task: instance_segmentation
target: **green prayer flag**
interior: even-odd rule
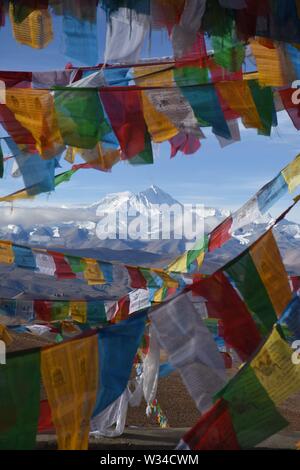
[[[187,268],[189,268],[192,263],[196,260],[201,253],[205,253],[207,251],[208,243],[208,237],[205,233],[204,237],[197,241],[195,245],[192,250],[189,250],[187,254]]]
[[[69,170],[60,174],[56,175],[54,179],[54,185],[55,187],[64,182],[68,182],[76,171],[77,171],[76,169],[73,169]]]
[[[232,35],[233,33],[231,31],[223,36],[212,36],[212,43],[214,51],[214,61],[225,69],[231,72],[236,72],[240,70],[242,66],[243,62],[245,58],[245,46],[233,39]]]
[[[85,263],[83,259],[81,258],[69,255],[65,255],[65,257],[71,268],[71,271],[74,273],[79,273],[84,271],[85,267]]]
[[[56,301],[52,303],[51,310],[51,319],[52,321],[59,320],[63,320],[69,317],[69,302],[67,301]]]
[[[0,365],[0,450],[30,450],[35,448],[40,402],[40,351],[26,352],[22,351],[20,354],[14,355],[7,358],[7,363]]]
[[[94,89],[72,88],[67,88],[63,89],[56,89],[55,94],[55,107],[59,129],[65,144],[75,147],[87,149],[93,149],[111,129],[105,118],[101,102],[99,96],[98,90]]]
[[[274,324],[277,320],[277,316],[265,286],[259,274],[249,251],[248,249],[232,262],[230,262],[224,270],[234,282],[235,285],[242,295],[245,302],[258,328],[264,337],[271,331]]]
[[[178,67],[174,69],[174,76],[176,83],[178,87],[183,86],[190,86],[199,85],[203,84],[208,83],[209,79],[208,67],[182,66],[184,67]]]
[[[228,407],[238,442],[242,449],[250,449],[270,436],[278,432],[289,424],[281,415],[276,408],[274,403],[269,396],[257,378],[253,369],[249,366],[245,366],[215,397],[215,399],[222,398],[228,402]]]
[[[88,301],[87,304],[87,321],[88,323],[101,324],[106,324],[108,323],[106,313],[104,301]]]
[[[274,118],[276,115],[273,98],[273,91],[271,87],[261,87],[257,80],[249,80],[248,83],[251,94],[259,115],[261,123],[263,128],[259,130],[259,133],[265,135],[270,136],[271,132],[272,124],[276,125],[278,123],[276,121],[273,123]]]

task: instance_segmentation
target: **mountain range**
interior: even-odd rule
[[[166,208],[175,207],[183,208],[182,204],[157,186],[153,186],[137,194],[130,192],[113,193],[88,206],[56,207],[18,207],[0,206],[0,239],[10,240],[16,243],[45,247],[74,254],[111,261],[119,261],[130,264],[154,266],[164,266],[193,244],[195,240],[175,239],[174,234],[179,221],[174,217],[171,236],[163,240],[161,223],[152,224],[149,230],[147,240],[121,239],[120,234],[124,228],[124,221],[117,218],[117,238],[101,240],[99,236],[99,222],[104,215],[114,217],[115,213],[130,214],[128,221],[135,223],[140,216],[146,218],[151,214],[159,216],[162,206]],[[108,291],[105,286],[84,286],[73,281],[65,281],[58,283],[44,276],[31,276],[23,270],[1,265],[0,270],[3,275],[0,290],[0,296],[12,296],[24,291],[27,295],[62,296],[100,296],[110,298],[120,296],[120,289],[112,293],[112,288]],[[221,248],[207,255],[202,272],[210,273],[240,253],[263,233],[272,220],[272,216],[268,214],[237,231],[231,240]],[[297,254],[300,248],[300,225],[284,219],[273,230],[289,274],[300,274],[300,264]],[[209,232],[229,215],[228,211],[211,207],[200,207],[196,218],[202,231]],[[108,235],[113,235],[115,229],[108,224]],[[200,237],[198,232],[194,238]],[[191,210],[185,206],[185,210]]]

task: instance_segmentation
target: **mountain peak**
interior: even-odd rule
[[[137,199],[142,203],[147,206],[151,204],[159,205],[164,204],[170,205],[177,204],[181,204],[169,194],[157,186],[155,185],[151,185],[150,187],[143,191],[139,192],[136,196]]]

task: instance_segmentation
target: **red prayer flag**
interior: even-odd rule
[[[134,288],[147,288],[147,282],[146,280],[138,268],[126,266],[126,268],[130,277],[131,283],[131,287]]]
[[[200,281],[190,286],[191,290],[198,295],[204,297],[214,310],[215,318],[222,320],[223,330],[223,338],[229,346],[235,349],[243,361],[247,360],[256,349],[260,343],[262,339],[261,335],[257,327],[246,306],[223,272],[219,271],[209,278]]]
[[[213,230],[210,236],[208,247],[208,251],[210,252],[215,250],[215,249],[219,248],[224,244],[231,238],[231,234],[229,232],[232,225],[232,218],[231,216],[226,219],[219,225]]]
[[[72,279],[76,278],[76,274],[72,272],[70,265],[67,262],[63,254],[58,253],[56,252],[48,251],[49,255],[50,253],[53,258],[55,263],[56,268],[55,275],[60,279]]]
[[[191,450],[240,450],[240,449],[234,429],[228,406],[225,400],[219,399],[209,411],[202,416],[193,428],[188,431],[183,437],[180,445],[176,448],[181,449],[188,448]]]
[[[38,300],[34,300],[34,310],[36,314],[36,318],[39,320],[42,320],[46,322],[50,322],[51,320],[51,316],[52,304],[50,301]]]
[[[300,105],[298,104],[294,104],[292,100],[292,96],[295,91],[297,90],[290,88],[286,89],[279,90],[279,92],[280,96],[285,109],[289,115],[294,125],[297,130],[300,130]]]
[[[113,92],[109,91],[101,91],[100,94],[102,102],[104,106],[112,127],[117,137],[124,155],[124,159],[131,158],[137,155],[145,149],[145,137],[147,129],[144,118],[140,91],[134,87],[126,88],[119,87],[119,92],[116,86]]]
[[[201,144],[198,138],[191,134],[181,132],[169,140],[171,147],[171,158],[175,157],[175,156],[179,150],[180,151],[185,154],[188,155],[193,154],[200,148]]]

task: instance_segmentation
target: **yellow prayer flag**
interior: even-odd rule
[[[61,450],[86,450],[88,447],[88,437],[90,429],[90,420],[95,406],[98,383],[98,372],[99,368],[98,359],[98,339],[97,334],[89,337],[63,343],[41,351],[41,369],[43,381],[51,409],[52,418],[57,432],[58,448]]]
[[[254,101],[247,81],[230,81],[226,82],[219,82],[215,84],[216,88],[220,93],[222,97],[230,108],[240,115],[245,126],[249,128],[262,129],[263,127]]]
[[[179,131],[166,115],[154,106],[149,97],[151,93],[161,93],[161,90],[151,90],[150,92],[146,91],[141,92],[144,116],[149,132],[151,135],[154,142],[161,142],[168,140],[177,135]],[[141,67],[136,67],[134,70],[134,74],[137,85],[144,87],[173,87],[173,76],[171,70],[166,70],[166,66],[158,65],[157,66]]]
[[[179,131],[168,118],[167,116],[157,110],[150,101],[145,90],[141,92],[142,97],[143,109],[144,116],[149,132],[151,135],[154,142],[160,143],[170,139],[179,133]]]
[[[168,265],[167,270],[167,272],[178,272],[180,273],[187,272],[187,262],[188,252],[187,252],[182,255],[178,257],[175,261]]]
[[[271,40],[267,39],[251,39],[250,42],[252,51],[255,58],[258,70],[259,83],[263,86],[274,86],[278,87],[286,85],[288,82],[284,72],[284,65],[282,62],[283,58],[279,49]]]
[[[13,34],[17,42],[21,44],[40,49],[45,47],[52,41],[53,37],[52,20],[51,13],[45,9],[36,9],[29,14],[22,22],[16,22],[14,18],[14,7],[13,2],[10,2],[10,19],[11,21]]]
[[[162,288],[157,289],[155,293],[154,294],[153,298],[153,302],[159,303],[160,302],[163,300],[164,291],[164,287],[160,287]]]
[[[86,323],[87,319],[87,303],[84,301],[71,301],[69,307],[70,315],[74,321],[76,321],[80,323]]]
[[[0,202],[11,202],[16,200],[27,199],[34,199],[35,196],[33,195],[29,195],[26,189],[22,189],[14,193],[12,193],[6,196],[0,197]]]
[[[292,297],[292,293],[289,282],[287,273],[284,266],[278,247],[271,230],[269,230],[263,238],[250,249],[250,253],[260,277],[263,282],[278,318],[282,314]]]
[[[76,148],[74,147],[68,146],[66,152],[65,151],[65,156],[64,158],[68,163],[73,164],[75,160],[76,152]]]
[[[293,350],[289,346],[281,337],[276,328],[274,328],[272,333],[260,351],[251,362],[251,368],[254,370],[257,377],[268,394],[277,406],[282,403],[292,395],[300,390],[300,364],[298,365],[293,364],[292,359]]]
[[[202,265],[204,261],[205,255],[206,254],[204,250],[203,252],[200,253],[196,259],[197,266],[198,270]]]
[[[88,258],[84,258],[85,267],[84,272],[84,277],[88,282],[89,285],[105,284],[106,282],[103,274],[99,266],[98,262],[94,259]]]
[[[288,186],[289,192],[292,193],[300,184],[300,153],[293,161],[282,170],[282,174]]]
[[[46,159],[51,158],[58,154],[64,148],[62,138],[58,126],[54,104],[54,100],[51,92],[47,90],[14,88],[6,89],[6,105],[14,115],[16,120],[25,128],[30,132],[35,140],[36,147],[41,156]]]
[[[74,148],[75,152],[76,153],[80,154],[84,161],[98,168],[102,171],[109,171],[114,165],[120,161],[120,156],[121,154],[119,149],[109,148],[104,148],[102,144],[99,141],[96,146],[92,149]]]
[[[4,241],[0,241],[0,263],[12,264],[14,260],[14,254],[11,242]]]

